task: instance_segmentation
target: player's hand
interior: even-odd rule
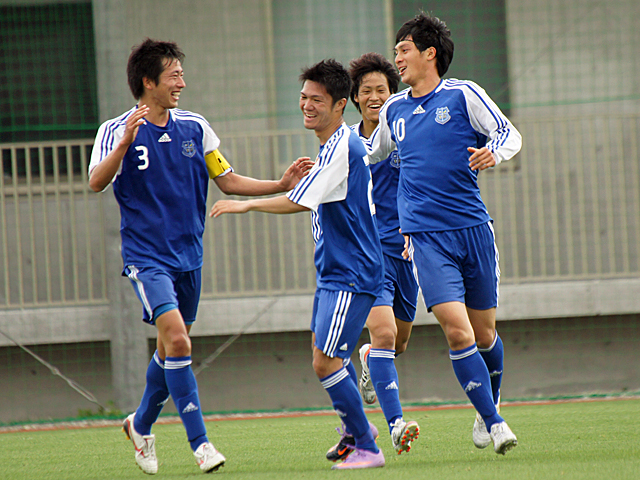
[[[298,182],[308,174],[315,162],[310,159],[310,157],[300,157],[293,162],[284,173],[280,181],[282,191],[290,191],[296,186]]]
[[[218,200],[212,207],[209,213],[209,217],[214,217],[214,218],[226,213],[245,213],[249,211],[249,201],[223,200]]]
[[[481,149],[477,149],[472,147],[468,147],[468,152],[472,154],[469,158],[469,165],[472,170],[482,170],[493,167],[497,164],[496,160],[492,152],[486,147],[482,147]]]
[[[149,113],[150,109],[145,105],[141,105],[127,120],[124,134],[121,140],[122,144],[127,146],[132,144],[136,137],[139,127],[145,123],[144,117]]]
[[[403,235],[404,239],[404,249],[402,253],[402,257],[406,260],[412,260],[412,259],[409,253],[410,237],[409,235]],[[401,229],[399,229],[399,233],[403,234],[402,233]]]

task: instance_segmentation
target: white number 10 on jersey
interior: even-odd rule
[[[403,141],[405,136],[405,122],[404,118],[400,118],[399,120],[393,122],[393,128],[394,134],[396,138],[396,141],[399,142]]]

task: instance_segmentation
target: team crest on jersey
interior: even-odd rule
[[[448,122],[451,118],[448,107],[441,107],[436,109],[435,121],[440,124],[443,125]]]
[[[390,161],[390,165],[395,168],[400,168],[400,159],[399,155],[397,151],[394,151],[391,155],[389,161]]]
[[[187,141],[183,141],[182,144],[182,154],[190,158],[194,156],[196,152],[195,144],[194,144],[193,140],[189,140]]]

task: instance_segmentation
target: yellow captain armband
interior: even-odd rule
[[[222,174],[226,171],[232,167],[230,165],[220,151],[216,149],[205,156],[205,161],[210,178],[213,179]]]

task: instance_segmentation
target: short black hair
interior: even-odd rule
[[[412,19],[406,22],[401,26],[396,35],[396,44],[411,36],[413,42],[421,53],[430,47],[435,47],[436,53],[437,67],[439,76],[443,77],[448,70],[450,64],[453,58],[454,50],[454,44],[451,38],[451,33],[445,23],[437,17],[427,14],[422,11]]]
[[[183,62],[185,55],[175,42],[169,42],[154,40],[147,37],[142,43],[133,47],[127,65],[127,75],[129,87],[136,101],[141,98],[144,92],[143,80],[145,77],[153,81],[158,85],[160,76],[166,67],[165,62],[167,59],[171,62],[177,60]]]
[[[382,74],[386,77],[389,89],[392,95],[397,92],[401,77],[393,65],[381,54],[372,52],[364,54],[360,57],[351,61],[350,64],[349,74],[353,83],[350,95],[350,97],[358,112],[362,112],[360,106],[355,99],[357,95],[364,76],[373,72],[378,72]]]
[[[332,105],[342,99],[348,99],[351,89],[352,83],[349,74],[342,64],[334,59],[325,59],[309,67],[303,69],[299,79],[302,84],[306,81],[312,81],[324,86],[327,92],[332,97]]]

